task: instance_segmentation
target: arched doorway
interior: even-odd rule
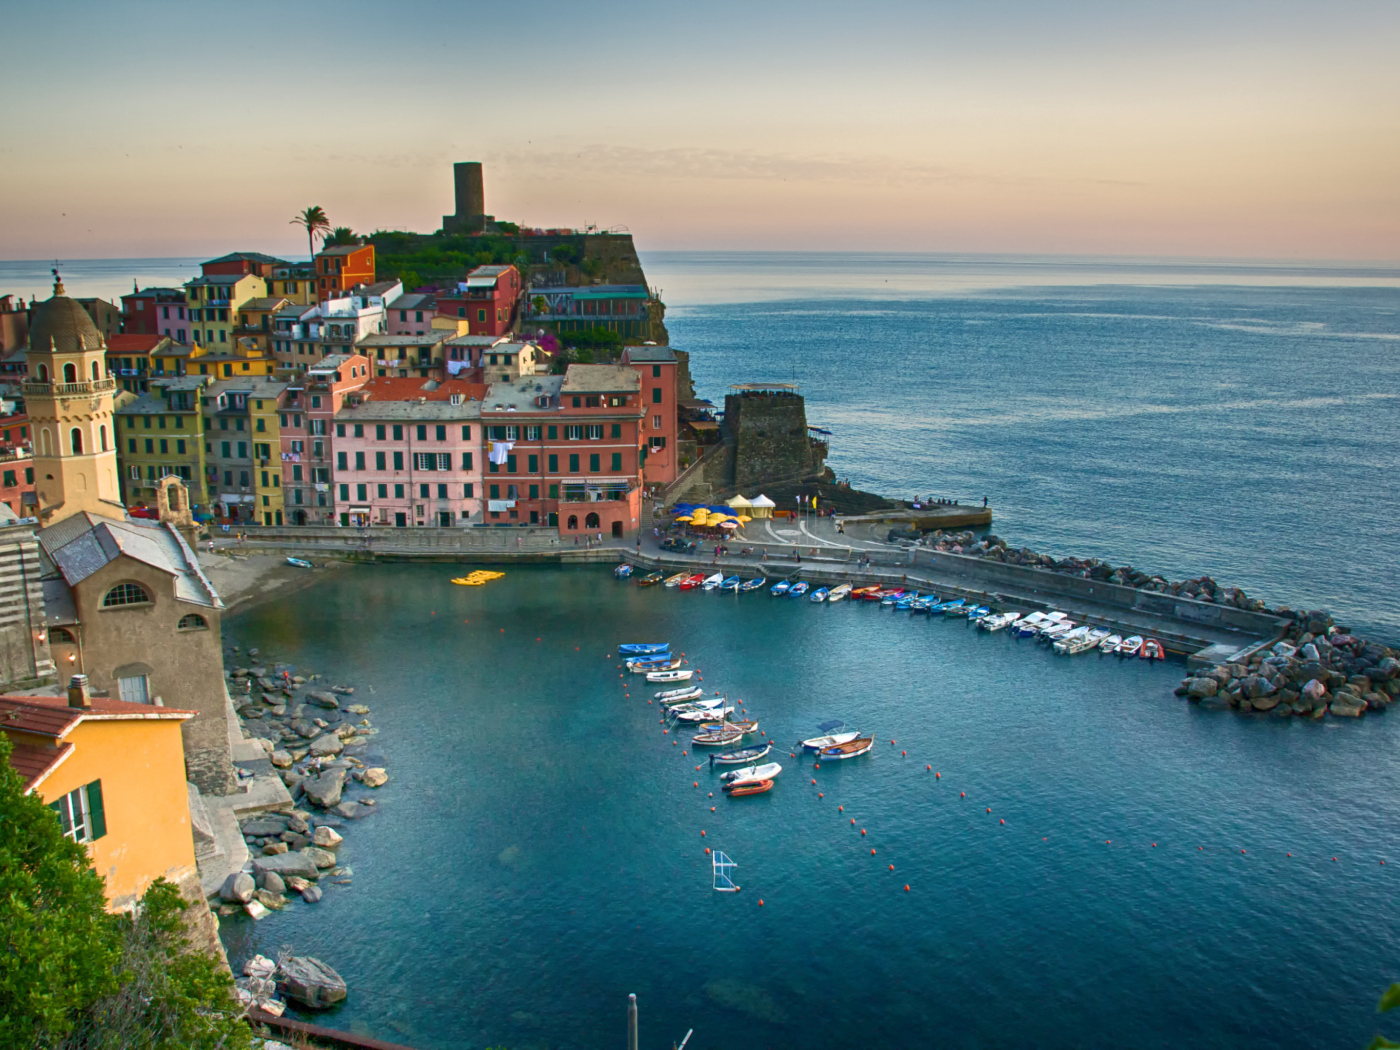
[[[600,528],[600,519],[597,512],[589,512],[585,519],[585,527],[588,531]]]
[[[567,531],[577,531],[578,527],[578,519],[576,515],[570,515],[567,521]]]
[[[613,538],[622,538],[623,534],[622,523],[620,520],[612,521],[611,528],[611,534]]]

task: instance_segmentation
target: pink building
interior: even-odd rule
[[[350,396],[335,417],[333,487],[339,523],[349,526],[368,525],[462,527],[482,523],[482,464],[481,401],[487,389],[479,384],[385,377],[374,379]]]
[[[333,483],[333,448],[334,418],[352,396],[370,381],[370,363],[361,354],[327,356],[295,378],[286,389],[278,405],[283,475],[283,500],[287,523],[301,525],[331,524],[338,520]]]
[[[386,330],[389,335],[426,335],[433,331],[432,324],[436,309],[435,295],[426,293],[405,293],[387,304]]]

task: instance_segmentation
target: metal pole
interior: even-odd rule
[[[637,1000],[636,994],[632,992],[629,996],[628,1009],[628,1050],[638,1050],[638,1023]]]

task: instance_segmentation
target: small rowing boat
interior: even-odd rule
[[[647,682],[671,682],[688,681],[695,673],[693,669],[678,669],[648,672],[645,677]]]
[[[965,616],[968,608],[967,599],[958,599],[949,601],[942,603],[938,606],[934,607],[931,611],[936,613],[941,611],[942,615],[946,617],[954,617]]]
[[[738,732],[743,735],[748,735],[758,731],[759,722],[755,719],[730,721],[726,719],[724,722],[704,723],[700,726],[700,730],[709,732],[730,731]]]
[[[909,611],[919,599],[921,595],[916,591],[907,592],[895,601],[894,608],[898,611]]]
[[[750,764],[767,755],[771,751],[772,743],[766,743],[759,745],[742,748],[732,751],[712,755],[710,760],[712,765]]]
[[[745,582],[740,586],[739,590],[745,592],[755,590],[764,586],[768,582],[765,577],[760,576],[749,580]]]
[[[809,584],[805,581],[798,581],[789,588],[788,594],[792,597],[800,597],[808,592]]]
[[[866,600],[882,602],[885,598],[902,592],[901,588],[890,587],[890,588],[878,587],[871,591],[867,592],[864,596]]]
[[[729,704],[721,708],[713,708],[690,710],[680,710],[678,714],[673,710],[673,714],[677,721],[691,723],[702,723],[715,718],[717,715],[726,717],[734,712],[735,708]]]
[[[307,560],[295,557],[288,556],[286,559],[286,564],[300,568],[310,569],[314,567],[311,562]],[[459,581],[453,580],[454,584]]]
[[[659,572],[653,572],[645,576],[641,577],[636,581],[638,586],[646,587],[662,583],[664,579],[663,573]]]
[[[1141,636],[1134,635],[1124,639],[1118,647],[1116,651],[1118,655],[1126,657],[1132,657],[1137,655],[1140,651],[1144,641]]]
[[[684,686],[675,689],[658,692],[654,696],[662,706],[673,706],[702,697],[705,690],[698,686]]]
[[[664,584],[665,587],[677,587],[691,575],[687,572],[679,572],[665,579]]]
[[[742,783],[726,787],[726,793],[731,797],[761,794],[771,790],[774,785],[774,781],[770,779],[758,781],[746,781]]]
[[[692,737],[691,742],[692,746],[700,747],[711,746],[727,746],[739,742],[745,734],[732,730],[712,730],[702,727],[702,732],[698,733]]]
[[[725,578],[721,572],[716,572],[703,580],[702,587],[704,591],[711,591],[719,588]]]
[[[662,671],[675,669],[681,666],[682,660],[678,655],[667,654],[657,657],[651,657],[627,661],[626,665],[632,673],[646,673],[652,671]]]
[[[735,575],[726,578],[720,583],[719,588],[722,591],[732,591],[737,592],[740,588],[742,582],[739,576]]]
[[[632,565],[628,563],[624,563],[614,568],[614,576],[618,578],[626,578],[632,575],[634,570]]]
[[[705,713],[705,717],[713,717],[709,713],[715,711],[726,703],[725,698],[717,697],[709,699],[699,700],[671,705],[668,714],[678,717],[681,713],[698,712]]]
[[[790,582],[786,580],[776,582],[770,590],[770,594],[774,596],[782,596],[787,593],[791,586]]]
[[[858,737],[852,740],[821,749],[819,753],[822,758],[828,760],[842,760],[861,756],[873,749],[873,737]]]
[[[703,584],[705,578],[702,574],[696,573],[688,576],[680,582],[679,587],[682,590],[689,590],[697,588]]]
[[[853,600],[865,600],[880,589],[877,585],[868,585],[858,588],[853,588],[848,596]]]
[[[830,593],[829,588],[822,586],[815,589],[809,596],[809,601],[816,603],[826,602]]]
[[[827,599],[829,603],[839,602],[847,597],[851,594],[851,585],[843,583],[831,589]]]
[[[983,619],[991,615],[991,609],[986,606],[976,606],[968,610],[967,617],[969,623],[979,625]]]
[[[752,780],[771,780],[781,773],[783,767],[778,763],[774,762],[760,765],[751,765],[746,768],[731,771],[721,774],[721,781],[726,784],[730,784]]]
[[[1161,642],[1155,639],[1148,639],[1143,642],[1139,654],[1139,658],[1147,660],[1165,660],[1166,656],[1166,652],[1164,647]]]
[[[979,629],[990,632],[995,632],[1010,627],[1018,621],[1018,615],[1007,611],[1006,613],[995,614],[984,617],[978,624]]]
[[[1100,653],[1106,654],[1115,652],[1121,644],[1123,640],[1121,635],[1115,634],[1111,634],[1100,643],[1099,648]]]
[[[845,723],[840,720],[833,719],[821,723],[817,727],[823,735],[801,741],[799,746],[808,751],[819,751],[825,747],[832,746],[856,739],[859,735],[859,731],[842,731]]]
[[[669,650],[669,642],[661,643],[629,643],[619,644],[618,651],[620,655],[653,655],[665,653]]]
[[[902,588],[893,588],[884,593],[881,598],[880,604],[883,606],[892,606],[902,599],[906,593]]]

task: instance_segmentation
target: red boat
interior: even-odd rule
[[[700,586],[704,582],[705,576],[697,573],[688,577],[679,584],[679,589],[684,590],[693,589]]]
[[[1166,653],[1162,643],[1155,639],[1147,639],[1143,643],[1139,653],[1140,659],[1153,660],[1165,660]]]
[[[885,598],[895,593],[902,593],[902,588],[877,588],[862,595],[863,599],[869,601],[881,601]]]
[[[724,789],[732,798],[744,795],[752,795],[764,793],[772,789],[775,782],[771,779],[757,781],[746,781],[737,783],[733,785],[726,785]]]

